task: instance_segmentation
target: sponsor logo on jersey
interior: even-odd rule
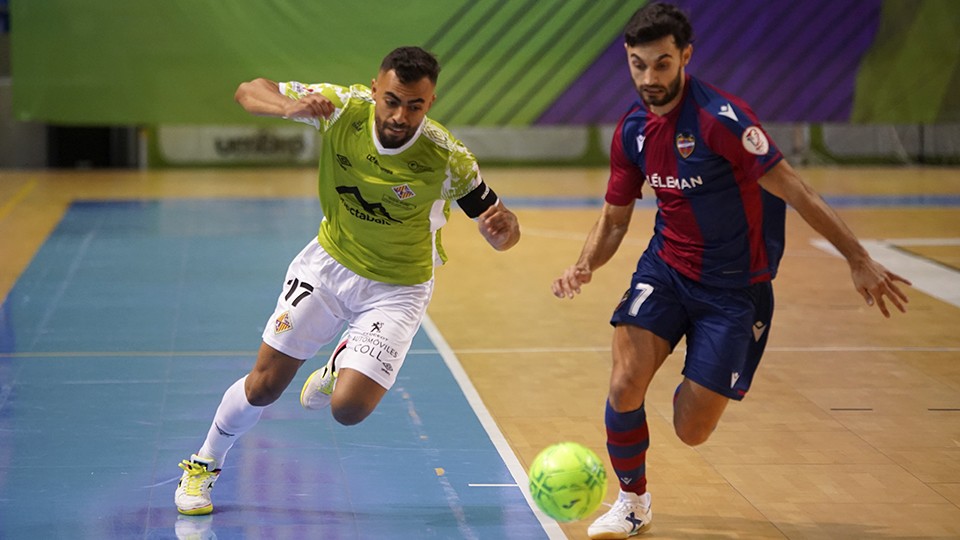
[[[359,120],[354,122],[350,125],[358,132],[362,132],[363,130],[364,125],[364,121]]]
[[[763,131],[757,126],[750,126],[742,133],[742,143],[745,150],[752,154],[761,156],[767,154],[770,148],[769,142]]]
[[[356,186],[337,186],[336,190],[341,196],[341,201],[349,213],[359,219],[385,225],[390,225],[391,223],[402,223],[402,221],[393,218],[387,211],[382,203],[371,203],[365,200]],[[346,195],[352,195],[361,208],[357,208],[348,202]]]
[[[414,173],[432,172],[435,170],[428,166],[422,164],[416,161],[411,161],[407,163],[407,164],[411,171],[416,172]]]
[[[287,331],[291,330],[293,326],[292,321],[289,315],[289,311],[285,311],[277,317],[274,324],[275,326],[275,334],[280,334]]]
[[[371,332],[381,332],[383,327],[384,322],[373,322],[372,325]]]
[[[376,166],[383,172],[392,175],[396,174],[393,170],[383,167],[380,163],[379,159],[371,154],[368,154],[366,157],[367,160],[372,163]]]
[[[696,143],[694,136],[690,134],[681,133],[676,136],[676,146],[680,155],[685,159],[693,153]]]
[[[342,169],[347,170],[348,167],[352,167],[352,164],[349,159],[345,156],[341,154],[336,154],[336,158],[338,163]]]
[[[703,184],[702,176],[698,176],[693,178],[678,178],[671,176],[662,177],[658,174],[646,175],[646,180],[649,185],[654,188],[664,188],[685,190],[694,188]]]
[[[406,183],[400,186],[396,186],[392,187],[393,191],[400,200],[404,200],[415,196],[416,195],[413,191]]]
[[[381,202],[388,206],[409,210],[415,209],[416,205],[409,202],[398,200],[396,196],[392,197],[384,193],[381,198]]]

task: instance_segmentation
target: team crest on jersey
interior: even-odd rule
[[[406,183],[400,186],[395,186],[391,188],[400,200],[404,200],[415,196],[415,194],[412,190]]]
[[[690,156],[694,151],[696,142],[694,136],[691,134],[681,133],[676,136],[676,146],[679,153],[684,159]]]
[[[287,331],[291,330],[293,326],[292,321],[289,315],[289,311],[285,311],[276,318],[275,323],[275,334],[280,334]]]
[[[770,148],[769,142],[763,131],[757,126],[751,126],[742,133],[742,143],[745,150],[752,154],[761,156],[766,155]]]

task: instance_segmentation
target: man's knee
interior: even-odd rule
[[[275,402],[285,390],[285,386],[275,383],[271,383],[269,378],[261,376],[257,377],[252,377],[248,376],[245,387],[245,391],[248,402],[252,405],[257,406],[266,406]]]
[[[280,352],[266,344],[262,343],[254,366],[247,377],[245,385],[246,396],[251,405],[260,406],[270,405],[280,397],[290,383],[304,361],[292,357]]]
[[[701,422],[685,422],[674,418],[674,424],[675,432],[680,440],[691,447],[700,445],[707,441],[712,434],[716,427],[716,424]]]
[[[612,380],[609,389],[608,399],[612,408],[618,412],[629,412],[637,409],[644,403],[646,385],[648,381],[641,377],[633,374],[625,374]]]
[[[331,411],[334,419],[343,426],[350,426],[358,424],[364,420],[373,411],[365,407],[361,406],[342,405],[338,406],[331,406]]]

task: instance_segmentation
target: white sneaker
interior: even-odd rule
[[[620,495],[609,511],[600,517],[591,524],[586,532],[592,540],[618,540],[627,538],[645,531],[649,526],[652,519],[651,497],[649,493],[641,495],[620,491]]]
[[[215,462],[211,459],[204,459],[195,454],[188,460],[184,460],[178,465],[184,471],[175,494],[175,502],[180,513],[187,515],[203,515],[210,514],[213,510],[210,492],[221,470],[214,468]]]
[[[332,393],[333,393],[337,377],[337,372],[335,364],[336,357],[346,348],[348,337],[345,333],[325,366],[313,372],[306,380],[301,391],[300,402],[303,407],[310,410],[322,409],[330,405]]]

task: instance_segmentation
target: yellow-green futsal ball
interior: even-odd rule
[[[532,498],[539,508],[546,514],[557,521],[566,522],[578,520],[594,512],[602,502],[606,489],[606,472],[603,464],[594,452],[579,444],[572,442],[562,442],[545,448],[534,460],[529,470],[529,487]]]

